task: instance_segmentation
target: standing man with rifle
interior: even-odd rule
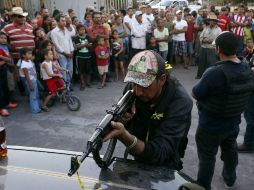
[[[131,88],[134,92],[136,99],[132,106],[131,113],[127,113],[123,118],[123,122],[111,122],[112,130],[105,136],[104,140],[116,138],[122,142],[126,146],[129,153],[133,155],[138,162],[157,165],[163,165],[178,170],[182,169],[182,163],[180,158],[184,156],[184,152],[188,142],[187,137],[191,122],[191,112],[193,104],[191,99],[181,84],[174,78],[170,76],[168,71],[165,68],[165,61],[160,55],[153,51],[149,51],[145,50],[135,55],[130,62],[125,82],[129,82]]]

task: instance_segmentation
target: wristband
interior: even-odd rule
[[[133,148],[137,145],[138,141],[137,137],[133,135],[134,139],[131,145],[126,148],[129,150]]]

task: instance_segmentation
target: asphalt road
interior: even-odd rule
[[[75,91],[74,92],[81,100],[82,104],[81,109],[77,112],[70,112],[65,104],[58,103],[53,107],[49,113],[43,113],[34,115],[29,112],[29,106],[26,97],[21,97],[18,108],[10,111],[11,115],[7,118],[4,118],[6,124],[7,134],[7,144],[12,145],[26,146],[79,151],[83,151],[85,147],[86,142],[93,132],[95,127],[105,114],[105,110],[110,109],[111,105],[117,102],[118,99],[121,95],[124,84],[123,82],[111,82],[113,83],[108,83],[106,88],[99,90],[96,85],[89,89],[87,88],[81,92],[78,85],[74,87]],[[189,133],[189,142],[186,153],[184,160],[183,158],[184,166],[183,171],[191,177],[196,179],[198,163],[195,141],[195,135],[198,119],[197,109],[195,104],[192,113],[192,124]],[[237,170],[237,174],[238,178],[235,189],[240,190],[248,190],[253,189],[254,183],[254,154],[239,154],[239,164]],[[184,70],[179,66],[174,69],[174,75],[178,78],[190,94],[193,85],[198,81],[195,80],[196,68],[192,66],[191,70]],[[221,175],[222,165],[219,152],[217,156],[217,161],[212,186],[214,190],[220,190],[225,189]],[[241,125],[241,130],[238,138],[238,142],[242,142],[245,129],[245,122],[243,118]],[[122,155],[123,147],[119,142],[116,151],[116,155]]]

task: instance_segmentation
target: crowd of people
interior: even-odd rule
[[[133,82],[132,87],[137,97],[135,104],[136,108],[131,120],[121,123],[112,122],[113,131],[104,138],[107,139],[116,137],[126,145],[130,151],[137,159],[145,162],[161,164],[166,163],[178,170],[182,168],[181,158],[187,145],[187,136],[191,121],[192,100],[179,82],[169,77],[166,69],[166,63],[173,65],[180,64],[187,71],[191,65],[198,66],[196,78],[201,79],[192,90],[193,96],[198,102],[199,116],[199,124],[196,136],[199,160],[199,169],[197,182],[207,189],[211,189],[211,184],[218,147],[222,146],[222,158],[224,166],[222,175],[227,187],[232,187],[236,181],[237,151],[236,137],[239,131],[240,117],[250,98],[245,115],[247,123],[247,130],[243,144],[237,148],[243,151],[254,150],[253,139],[253,111],[251,91],[254,87],[251,70],[246,63],[252,64],[254,57],[254,11],[240,4],[232,13],[229,7],[223,7],[217,11],[212,5],[209,10],[205,5],[197,11],[190,12],[190,8],[162,10],[153,9],[148,5],[142,5],[136,10],[130,8],[117,11],[113,10],[108,14],[102,6],[99,12],[92,7],[87,7],[84,17],[79,19],[72,8],[66,13],[56,9],[51,15],[47,8],[42,8],[40,12],[36,12],[33,18],[20,7],[13,7],[9,13],[1,16],[0,49],[0,113],[3,117],[9,115],[8,109],[17,107],[16,98],[17,94],[15,90],[17,86],[21,95],[28,95],[32,113],[49,112],[48,103],[58,92],[64,93],[66,83],[73,83],[76,79],[80,84],[81,91],[92,87],[94,81],[99,81],[98,89],[106,88],[106,82],[113,78],[117,81]],[[41,84],[48,91],[42,102],[39,93]],[[129,121],[136,127],[129,131],[125,130],[123,123],[130,125]],[[126,75],[126,67],[129,61],[128,71]],[[184,150],[179,154],[178,149]]]

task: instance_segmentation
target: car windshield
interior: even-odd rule
[[[175,3],[175,4],[179,4],[179,6],[187,6],[186,1],[173,1],[171,0],[169,1],[166,0],[161,2],[161,6],[166,6],[164,7],[171,6]]]

